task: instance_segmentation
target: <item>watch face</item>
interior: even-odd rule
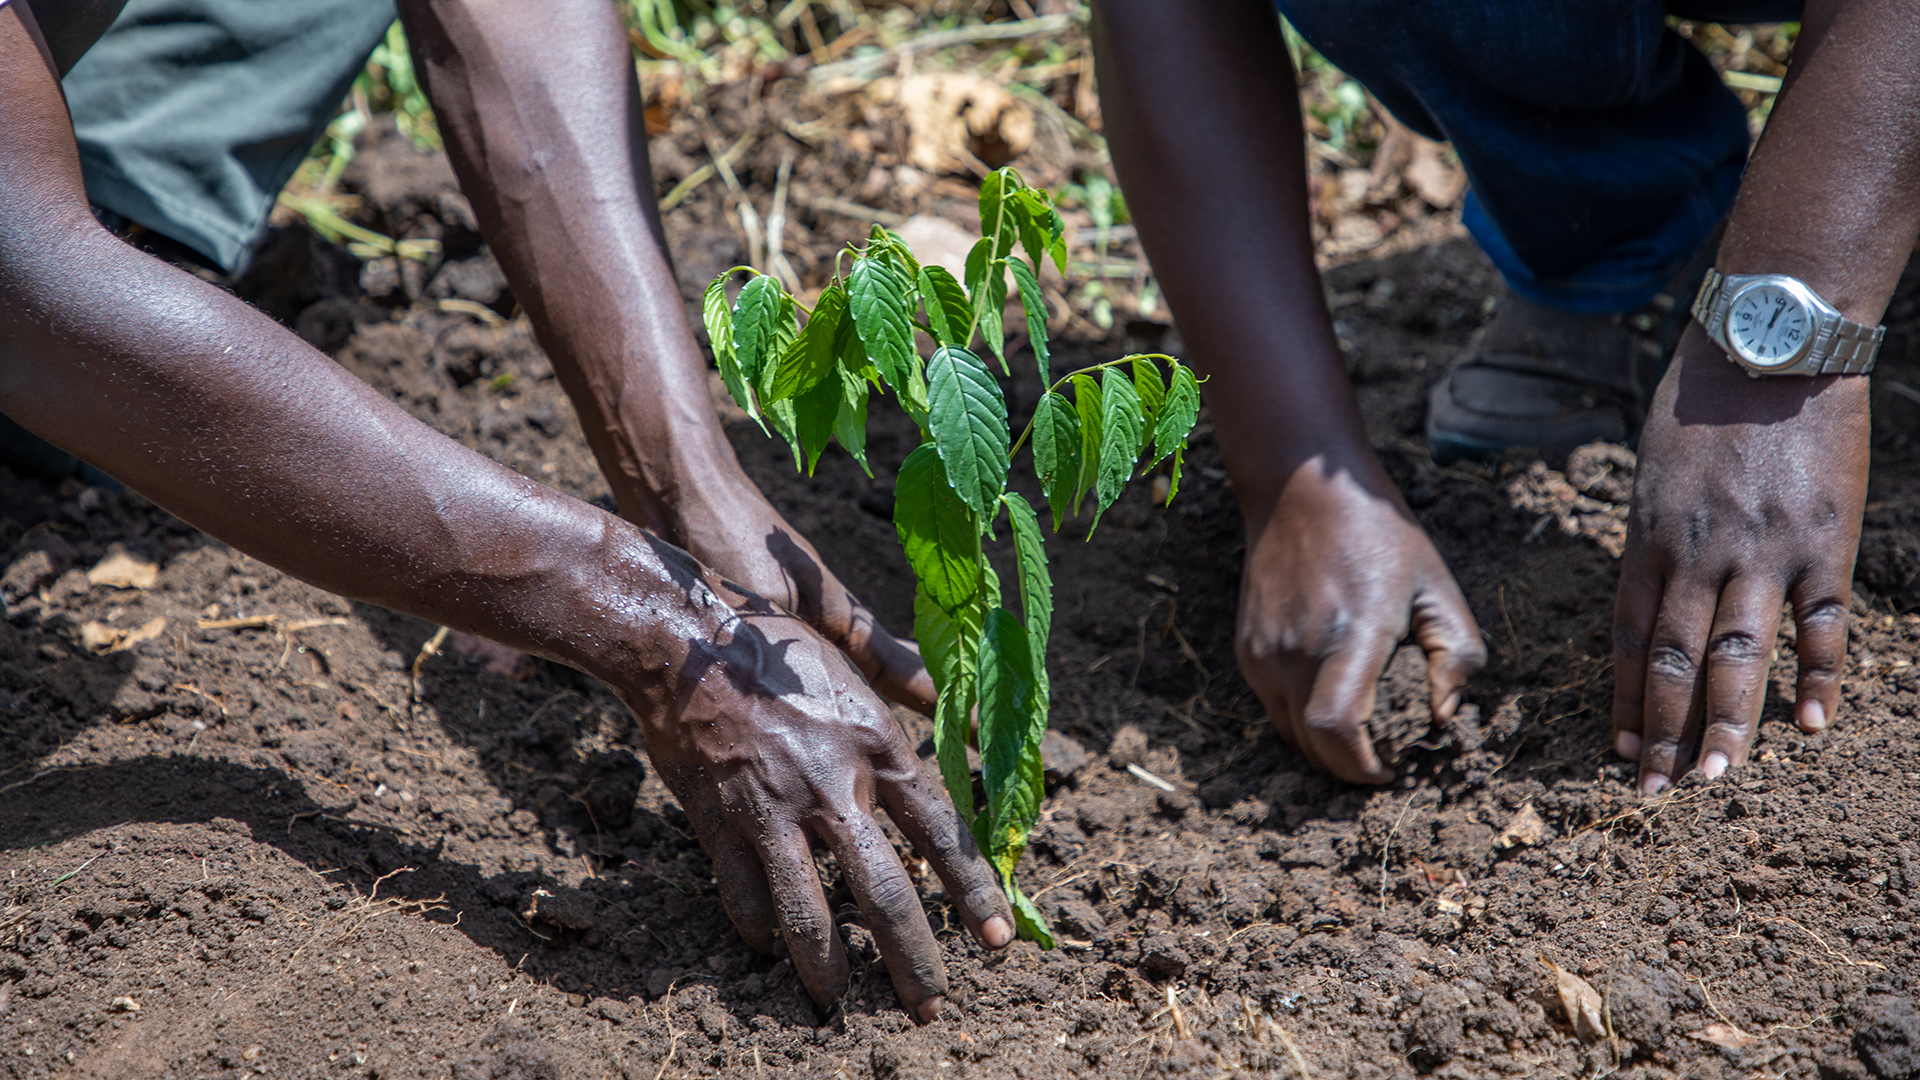
[[[1778,285],[1764,284],[1747,288],[1735,296],[1727,312],[1726,335],[1728,344],[1740,358],[1757,367],[1777,367],[1790,363],[1804,351],[1813,329],[1808,306],[1798,297]]]

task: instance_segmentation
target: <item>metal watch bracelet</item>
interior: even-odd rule
[[[1865,374],[1872,369],[1885,334],[1885,326],[1869,326],[1847,319],[1802,283],[1795,282],[1814,302],[1807,313],[1814,324],[1813,340],[1800,359],[1771,372],[1741,361],[1727,338],[1726,320],[1735,295],[1754,280],[1786,278],[1782,275],[1723,275],[1711,267],[1706,273],[1691,312],[1713,340],[1753,377],[1765,375],[1798,375]]]

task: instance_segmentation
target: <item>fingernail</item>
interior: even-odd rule
[[[946,998],[937,996],[928,999],[920,1004],[914,1011],[914,1018],[916,1022],[922,1025],[931,1023],[937,1019],[945,1003]]]
[[[1638,734],[1624,729],[1616,733],[1615,746],[1616,753],[1620,756],[1629,759],[1636,759],[1641,755],[1642,739]]]
[[[1443,720],[1449,720],[1456,714],[1460,701],[1460,694],[1458,690],[1447,696],[1442,702],[1439,711],[1439,717]]]
[[[982,925],[981,932],[983,940],[989,948],[1000,949],[1012,941],[1015,935],[1013,929],[1006,919],[996,915],[986,920]]]
[[[1718,751],[1708,752],[1703,760],[1701,768],[1704,776],[1708,779],[1716,779],[1725,773],[1729,765],[1729,760],[1726,755]]]
[[[1823,705],[1818,700],[1809,700],[1800,705],[1800,725],[1804,731],[1813,732],[1824,730],[1828,724]]]
[[[1648,773],[1642,780],[1641,786],[1643,795],[1651,796],[1656,794],[1668,785],[1669,781],[1667,776],[1657,773]]]

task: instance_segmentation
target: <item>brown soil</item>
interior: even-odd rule
[[[1178,501],[1162,510],[1138,484],[1087,543],[1056,540],[1055,728],[1088,752],[1063,749],[1023,876],[1065,943],[989,956],[965,938],[934,878],[922,881],[957,997],[942,1021],[917,1030],[904,1018],[844,887],[833,894],[858,972],[843,1007],[819,1018],[786,963],[752,954],[729,926],[685,817],[635,755],[632,721],[604,688],[550,665],[517,683],[425,646],[436,628],[321,593],[226,548],[129,495],[0,479],[7,618],[0,626],[0,1018],[0,1076],[738,1077],[1390,1076],[1905,1077],[1920,1071],[1920,1024],[1910,979],[1920,971],[1920,754],[1914,739],[1920,684],[1920,474],[1911,440],[1920,409],[1891,386],[1920,383],[1920,279],[1910,277],[1891,315],[1844,717],[1830,734],[1799,735],[1775,694],[1752,763],[1715,785],[1688,780],[1656,800],[1637,799],[1607,748],[1608,622],[1629,453],[1599,449],[1561,475],[1518,456],[1496,468],[1434,468],[1418,443],[1423,391],[1483,318],[1495,275],[1471,247],[1457,243],[1337,267],[1328,281],[1375,444],[1467,590],[1493,655],[1469,696],[1478,717],[1444,733],[1423,730],[1417,665],[1396,664],[1382,690],[1381,730],[1404,774],[1386,790],[1355,789],[1314,772],[1272,734],[1231,659],[1242,529],[1204,418]],[[250,293],[428,424],[583,499],[605,494],[574,417],[531,336],[514,311],[441,162],[384,143],[354,167],[375,222],[393,235],[439,235],[450,260],[435,276],[414,264],[358,266],[298,233],[287,233]],[[753,478],[893,627],[909,624],[909,577],[893,543],[887,477],[911,433],[876,424],[873,482],[836,451],[808,479],[749,424],[730,427]],[[687,290],[739,257],[737,236],[704,189],[668,220]],[[162,568],[151,589],[93,586],[84,573],[116,543]],[[1541,958],[1585,978],[1598,994],[1599,1038],[1577,1034]],[[156,637],[104,656],[82,647],[84,625],[137,629],[164,618]],[[865,226],[800,211],[813,259]],[[1129,347],[1118,338],[1063,346],[1061,367]],[[1791,691],[1791,638],[1782,640],[1774,688]],[[1011,387],[1017,421],[1036,395],[1024,381]],[[259,615],[251,629],[199,623]],[[742,171],[764,193],[764,161]]]

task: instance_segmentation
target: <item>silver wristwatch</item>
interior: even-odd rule
[[[1863,374],[1871,370],[1885,333],[1884,326],[1869,326],[1849,320],[1797,278],[1778,274],[1724,276],[1709,268],[1691,311],[1712,339],[1752,377],[1780,375]]]

